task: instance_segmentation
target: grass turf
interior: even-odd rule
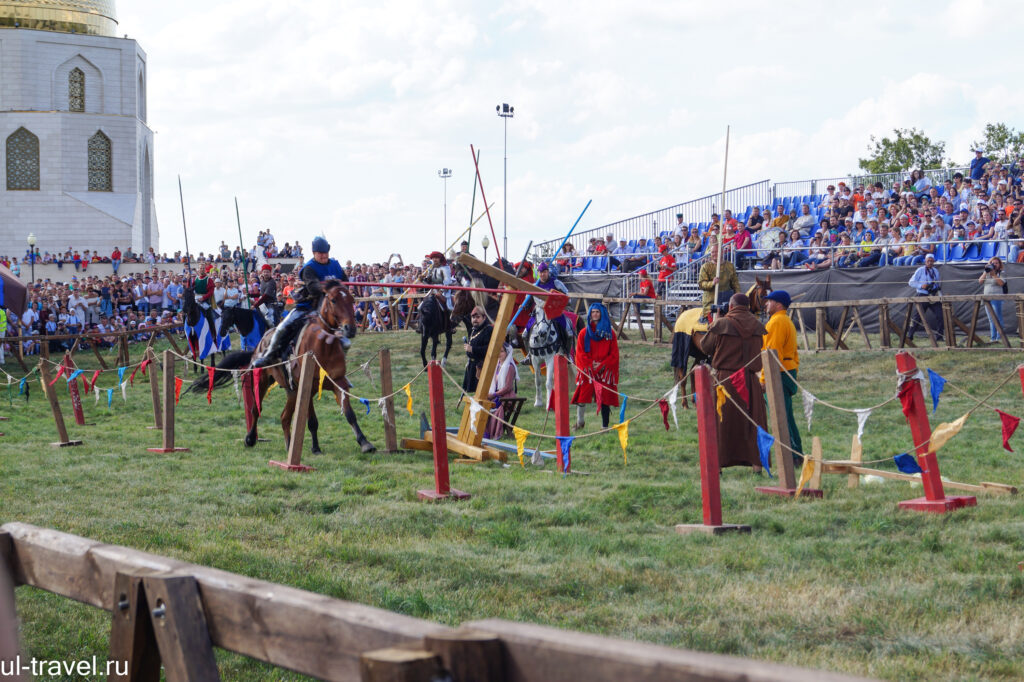
[[[679,411],[680,430],[664,431],[657,409],[632,423],[627,466],[614,433],[574,443],[574,467],[590,475],[563,477],[514,462],[451,466],[453,486],[473,493],[470,501],[446,504],[419,503],[415,490],[433,485],[429,453],[360,454],[347,424],[326,396],[319,407],[323,453],[302,458],[318,470],[304,476],[267,467],[267,460],[285,457],[278,419],[283,392],[269,393],[261,433],[271,441],[244,449],[242,411],[230,387],[220,390],[209,407],[203,394],[184,394],[178,408],[177,441],[191,452],[159,455],[144,450],[160,444],[160,433],[144,428],[153,422],[147,380],[139,374],[125,404],[116,390],[112,408],[85,398],[88,427],[75,427],[62,380],[58,385],[71,437],[85,441],[79,448],[52,448],[57,433],[38,382],[28,403],[17,397],[0,411],[13,419],[0,425],[0,521],[27,522],[449,624],[493,616],[695,649],[899,680],[1024,678],[1024,578],[1015,565],[1024,558],[1024,505],[1019,497],[980,496],[978,507],[941,516],[898,511],[896,502],[922,495],[920,487],[893,481],[848,489],[845,475],[824,477],[825,500],[797,501],[756,494],[753,486],[767,483],[743,468],[723,472],[724,520],[752,526],[751,536],[677,536],[674,524],[700,522],[701,508],[694,411]],[[71,660],[106,654],[109,614],[24,586],[17,591],[25,649],[38,658]],[[803,354],[799,381],[821,398],[850,408],[880,403],[895,393],[895,364],[891,353],[854,352]],[[1021,483],[1020,455],[1002,451],[997,414],[983,407],[939,454],[943,475],[955,481]],[[1017,354],[916,351],[920,362],[980,398],[1017,365]],[[354,393],[372,398],[380,392],[357,368],[385,344],[392,348],[396,388],[420,371],[414,334],[388,334],[357,337],[349,359]],[[622,391],[652,399],[672,385],[668,346],[622,343]],[[863,459],[877,459],[908,450],[912,441],[897,402],[867,420]],[[857,417],[817,405],[811,435],[821,436],[827,459],[847,459]],[[218,651],[224,680],[274,680],[300,677]],[[419,412],[427,409],[425,376],[414,385],[416,417],[404,412],[404,396],[396,397],[399,436],[418,436]],[[948,387],[932,423],[957,418],[974,404]],[[1020,385],[1014,378],[989,402],[1012,414],[1021,414]],[[381,419],[375,407],[360,423],[376,446],[383,447]],[[519,425],[535,430],[554,431],[540,410],[525,408]],[[447,385],[448,423],[457,423],[456,390]],[[525,366],[519,394],[532,396],[532,378]],[[99,380],[101,389],[116,385],[112,372]],[[453,351],[452,373],[462,372],[460,354]],[[599,419],[590,411],[587,431],[598,429]],[[628,416],[643,405],[631,399]]]

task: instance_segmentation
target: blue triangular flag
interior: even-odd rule
[[[628,401],[628,397],[623,396],[622,403],[620,408],[619,419],[620,424],[625,421],[625,415]]]
[[[71,383],[77,379],[81,375],[85,372],[81,369],[76,369],[72,374],[67,377],[67,383]]]
[[[118,375],[118,383],[119,385],[124,382],[124,374],[127,368],[128,367],[120,367],[117,369]]]
[[[19,385],[19,396],[24,394],[26,389],[27,377],[25,377],[20,380]]]
[[[575,436],[559,436],[557,439],[559,443],[560,453],[562,460],[562,467],[564,472],[568,473],[570,466],[571,449],[573,441],[575,440]]]
[[[113,393],[113,389],[111,388],[107,390],[107,404],[108,408],[110,407],[112,403]]]
[[[923,473],[923,471],[914,457],[907,453],[903,453],[893,457],[899,471],[908,474]]]
[[[772,478],[770,467],[770,451],[775,441],[774,437],[759,426],[757,426],[757,443],[759,451],[761,465],[770,478]]]
[[[368,399],[363,398],[359,398],[359,402],[363,404],[366,410],[366,415],[370,415],[370,403]]]
[[[937,373],[930,369],[928,369],[930,391],[933,402],[933,414],[936,410],[939,402],[939,397],[943,391],[946,383],[945,379]]]

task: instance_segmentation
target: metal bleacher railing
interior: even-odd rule
[[[677,223],[676,215],[682,214],[684,223],[689,226],[706,227],[712,213],[724,208],[743,215],[752,206],[775,206],[785,203],[798,207],[806,198],[822,196],[828,186],[843,182],[851,186],[881,182],[887,190],[896,182],[902,182],[908,175],[904,172],[877,174],[851,175],[776,183],[766,180],[731,189],[726,192],[724,207],[719,205],[722,201],[721,194],[717,193],[611,223],[574,234],[568,241],[575,251],[574,256],[584,258],[591,237],[603,238],[610,233],[617,240],[626,239],[632,246],[640,239],[651,239],[671,233]],[[924,171],[934,185],[939,186],[957,172],[966,173],[968,166]],[[560,238],[534,244],[534,259],[549,259],[561,242]],[[603,270],[592,262],[586,270]]]

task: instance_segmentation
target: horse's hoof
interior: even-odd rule
[[[441,361],[440,362],[441,368],[446,367],[447,359],[447,357],[443,357]]]
[[[254,436],[247,435],[244,439],[244,445],[247,447],[253,447],[256,443],[258,439]]]
[[[311,454],[317,455],[322,454],[322,450],[318,447],[312,447],[311,450]]]
[[[376,452],[376,447],[369,442],[367,442],[362,444],[361,448],[361,452],[365,454],[372,453]]]
[[[543,408],[544,406],[544,404],[540,401],[535,401],[534,403],[534,407],[539,408]]]
[[[586,426],[584,422],[577,421],[575,425],[574,426],[574,430],[579,431],[584,430],[582,429]]]

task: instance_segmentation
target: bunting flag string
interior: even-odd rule
[[[802,395],[804,415],[807,421],[807,426],[808,432],[810,432],[812,423],[814,406],[816,400],[815,396],[805,389],[802,389]]]
[[[677,415],[677,404],[679,393],[680,383],[676,383],[671,392],[668,400],[671,411],[674,424],[678,431],[679,427]]]
[[[1015,452],[1009,445],[1009,440],[1014,434],[1020,423],[1020,418],[1011,415],[997,409],[996,411],[1000,417],[1002,434],[1002,442],[1004,449],[1010,452]]]
[[[818,464],[815,460],[810,457],[804,457],[800,479],[795,494],[795,498],[799,498],[806,484],[810,481],[814,474],[815,469]]]
[[[89,390],[89,383],[88,379],[84,376],[82,376],[81,379],[83,386],[83,391],[88,392]]]
[[[933,413],[936,411],[939,403],[939,398],[945,387],[947,380],[940,375],[929,368],[927,371],[928,372],[930,391],[933,403]]]
[[[661,412],[665,429],[667,432],[670,428],[668,418],[669,405],[667,401],[661,398],[658,402],[659,408]]]
[[[923,471],[915,458],[908,453],[903,453],[893,457],[894,461],[899,471],[908,474],[914,474],[923,473]]]
[[[618,433],[619,442],[623,452],[624,465],[628,465],[627,454],[627,449],[629,437],[629,425],[631,420],[627,420],[613,427]]]
[[[718,416],[720,422],[723,418],[722,408],[727,401],[727,396],[726,389],[721,385],[716,385],[716,409]]]
[[[960,431],[964,424],[970,413],[969,411],[953,422],[941,423],[933,432],[930,441],[929,448],[929,452],[935,453],[942,447],[954,436]]]
[[[207,396],[208,404],[212,404],[212,396],[214,388],[214,380],[216,369],[215,367],[207,367],[208,377],[208,389]]]
[[[729,380],[738,395],[743,401],[746,407],[750,407],[750,395],[747,387],[746,378],[746,373],[745,368],[741,368],[730,375]]]
[[[175,383],[175,390],[174,388],[175,396],[175,402],[176,406],[180,400],[181,389],[182,391],[183,380],[175,375],[174,381]]]
[[[518,457],[522,468],[525,468],[524,459],[524,451],[525,445],[529,432],[517,426],[513,426],[513,434],[515,439]]]
[[[319,369],[319,385],[317,398],[318,402],[322,397],[323,388],[324,382],[328,375],[326,371],[321,367]]]
[[[575,436],[558,436],[557,440],[559,444],[559,451],[562,463],[563,475],[567,475],[570,471],[571,465],[571,450],[572,444],[575,439]]]
[[[623,396],[622,403],[620,407],[619,416],[619,423],[623,423],[625,420],[625,415],[628,401],[628,397]]]
[[[414,416],[413,403],[413,398],[410,384],[406,383],[403,387],[403,390],[407,397],[407,403],[406,408],[410,416]]]
[[[775,440],[773,436],[758,425],[757,428],[757,444],[759,452],[761,466],[770,478],[773,478],[770,467],[770,452]]]
[[[859,441],[863,442],[863,434],[865,425],[872,412],[872,409],[859,409],[855,411],[857,418],[857,436]]]
[[[358,398],[359,402],[364,405],[365,409],[365,414],[367,417],[370,413],[370,400],[363,398]]]

